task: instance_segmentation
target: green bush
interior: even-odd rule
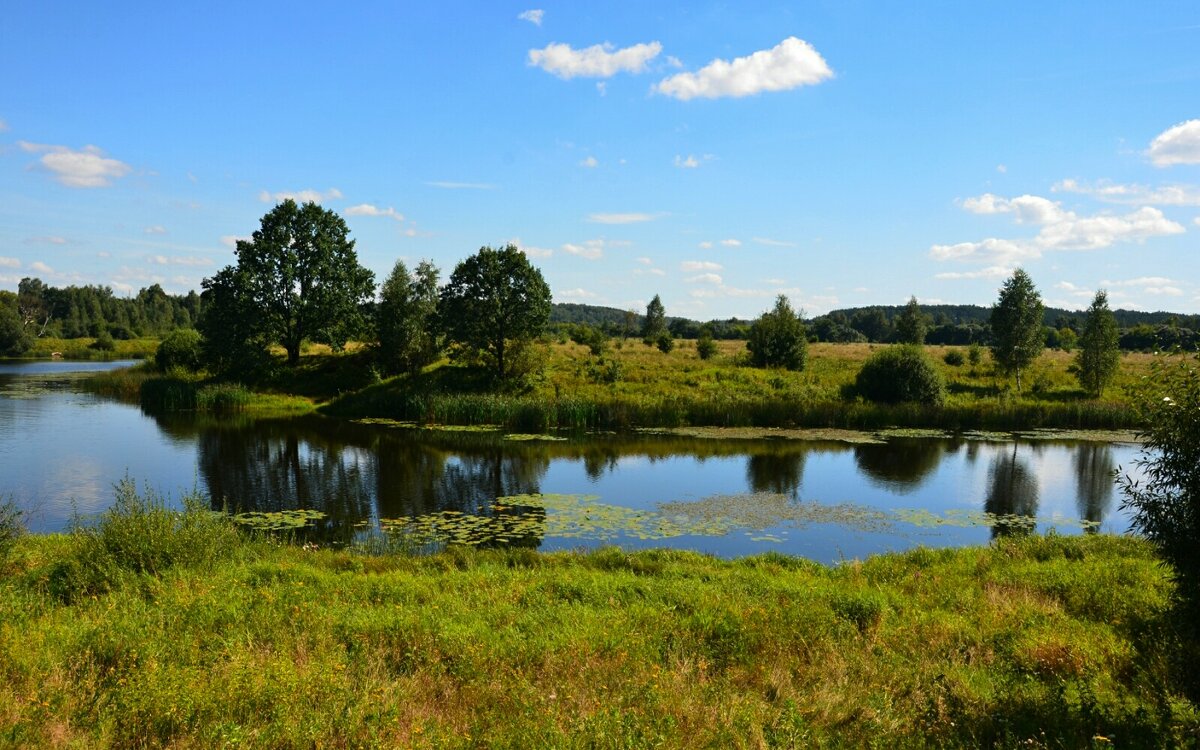
[[[675,343],[674,338],[670,332],[664,330],[657,338],[655,344],[660,351],[664,353],[669,353],[674,349]]]
[[[201,349],[201,337],[198,331],[191,329],[176,329],[165,336],[159,345],[155,355],[155,362],[159,369],[165,372],[179,366],[189,371],[197,371],[200,367]]]
[[[965,358],[962,352],[957,349],[951,349],[944,354],[943,361],[948,365],[957,367],[964,364]]]
[[[89,347],[95,350],[109,352],[114,351],[116,347],[115,342],[111,334],[106,330],[102,330]]]
[[[708,335],[703,335],[698,339],[696,347],[698,356],[702,360],[709,360],[716,354],[717,347],[712,337]]]
[[[5,557],[15,542],[24,532],[23,515],[11,498],[2,498],[0,502],[0,560]]]
[[[920,347],[901,345],[879,350],[866,361],[856,377],[855,392],[867,400],[893,404],[910,402],[936,406],[941,405],[945,399],[945,384],[943,378]]]

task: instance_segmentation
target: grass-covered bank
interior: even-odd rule
[[[137,403],[149,411],[159,413],[166,412],[193,411],[224,414],[248,411],[272,415],[302,414],[314,410],[314,403],[304,396],[257,392],[237,383],[220,382],[180,370],[162,372],[148,362],[136,366],[97,373],[81,381],[81,386],[90,392],[116,399]]]
[[[453,550],[425,557],[317,550],[250,540],[211,515],[172,515],[127,497],[90,533],[20,538],[0,564],[0,740],[9,746],[268,747],[567,747],[900,746],[1165,747],[1193,743],[1200,726],[1197,708],[1177,690],[1167,606],[1172,586],[1147,545],[1134,539],[1099,536],[1010,538],[987,547],[887,555],[830,568],[777,554],[726,562],[687,552],[657,551],[628,554],[612,549],[587,554]]]

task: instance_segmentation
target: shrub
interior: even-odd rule
[[[886,403],[914,402],[929,405],[941,405],[945,398],[945,386],[943,378],[929,359],[919,347],[902,345],[879,350],[866,361],[856,377],[855,388],[857,393],[868,400]]]
[[[716,353],[717,347],[711,335],[702,335],[697,341],[696,349],[698,355],[701,360],[710,360]]]
[[[660,351],[664,353],[670,353],[673,349],[675,345],[674,337],[672,335],[669,331],[664,331],[659,334],[655,342],[655,344]]]
[[[963,365],[965,360],[963,353],[958,349],[951,349],[945,353],[943,360],[948,365],[957,367]]]
[[[976,342],[969,344],[967,357],[970,364],[974,367],[979,365],[982,359],[982,346]]]
[[[201,337],[198,331],[191,329],[176,329],[165,336],[159,345],[155,355],[155,361],[158,368],[164,372],[179,367],[191,371],[196,371],[200,368],[201,348]]]
[[[786,296],[780,295],[773,310],[763,313],[752,325],[746,346],[755,367],[780,367],[797,371],[805,369],[807,354],[807,344],[805,327],[799,315],[794,312]]]
[[[112,335],[106,330],[101,330],[95,340],[89,347],[95,350],[110,352],[115,350],[116,346]]]

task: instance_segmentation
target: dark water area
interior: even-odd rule
[[[919,546],[954,546],[984,543],[995,536],[1053,529],[1060,533],[1123,532],[1129,527],[1112,480],[1115,469],[1132,470],[1139,448],[1129,444],[1056,440],[1030,441],[894,438],[882,443],[855,444],[841,441],[712,440],[660,435],[602,435],[549,440],[469,430],[416,430],[309,417],[283,420],[221,419],[196,414],[148,415],[139,408],[77,391],[81,371],[113,367],[112,363],[0,363],[0,491],[26,510],[33,532],[68,529],[73,515],[97,514],[112,501],[112,485],[126,476],[174,499],[195,488],[209,496],[215,508],[237,512],[315,509],[324,513],[312,534],[327,544],[360,539],[398,525],[455,536],[467,527],[493,529],[484,543],[527,545],[550,551],[616,544],[628,548],[674,546],[730,557],[775,550],[829,562]]]

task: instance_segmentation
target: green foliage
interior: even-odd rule
[[[983,348],[978,342],[972,342],[968,347],[968,353],[967,355],[968,361],[972,367],[976,367],[982,362],[982,354]]]
[[[942,376],[920,347],[900,345],[882,349],[870,357],[861,368],[855,380],[855,390],[862,397],[871,401],[893,404],[910,402],[934,406],[940,406],[945,401],[945,384]]]
[[[592,356],[601,356],[608,347],[608,337],[602,329],[588,324],[578,324],[571,327],[570,338],[576,343],[587,346]]]
[[[228,321],[233,316],[245,314],[240,337],[221,333],[215,321],[205,326],[204,333],[239,346],[252,339],[279,343],[285,350],[290,366],[299,362],[301,346],[306,339],[328,343],[338,349],[364,326],[359,308],[374,295],[373,274],[359,264],[343,218],[311,202],[299,206],[289,198],[266,214],[250,240],[238,240],[236,270],[229,266],[217,277],[203,281],[209,297],[205,307],[228,305],[228,309],[218,311],[215,317]],[[219,293],[213,293],[216,286],[222,287]]]
[[[801,319],[793,310],[786,295],[779,295],[773,310],[763,313],[751,327],[747,346],[752,364],[757,367],[778,367],[797,371],[805,369],[807,357],[807,343],[804,324]]]
[[[266,348],[268,343],[266,329],[257,322],[258,311],[251,297],[250,282],[247,272],[235,266],[227,266],[212,277],[203,280],[203,312],[197,325],[202,335],[201,351],[203,364],[214,373],[244,376],[260,371],[268,360]]]
[[[990,320],[993,336],[991,351],[998,368],[1006,374],[1016,374],[1017,392],[1021,392],[1021,372],[1037,359],[1044,347],[1044,339],[1042,334],[1043,306],[1041,298],[1028,274],[1022,269],[1017,269],[1003,285],[997,303],[993,306]]]
[[[15,543],[25,532],[23,520],[25,516],[10,497],[0,497],[0,563],[4,560]]]
[[[963,366],[965,359],[963,354],[960,349],[955,348],[947,351],[943,356],[943,360],[946,364],[955,367]]]
[[[658,294],[648,303],[641,331],[643,340],[648,345],[655,344],[661,337],[667,328],[665,312],[665,308]]]
[[[439,352],[437,325],[438,285],[439,270],[429,261],[422,261],[416,268],[415,276],[411,277],[403,261],[397,261],[390,276],[381,287],[380,300],[376,308],[376,327],[379,339],[379,360],[389,374],[418,371],[437,359]]]
[[[166,335],[161,341],[155,354],[155,363],[160,370],[165,372],[175,368],[181,368],[188,371],[195,371],[200,368],[201,360],[201,337],[199,332],[194,329],[178,329]]]
[[[667,330],[663,330],[657,337],[655,341],[655,345],[663,354],[668,354],[674,349],[675,343],[674,336]]]
[[[698,357],[702,360],[706,361],[712,358],[717,352],[717,347],[711,335],[705,330],[697,341],[696,349]]]
[[[1200,614],[1200,507],[1200,370],[1200,356],[1176,356],[1164,358],[1155,364],[1139,403],[1144,425],[1140,434],[1144,449],[1139,464],[1144,476],[1140,480],[1125,474],[1118,479],[1125,496],[1122,507],[1132,512],[1132,526],[1152,541],[1173,569],[1181,596],[1194,614]]]
[[[548,320],[551,301],[550,290],[539,270],[530,264],[525,254],[512,244],[498,250],[485,246],[474,255],[459,263],[440,294],[439,317],[449,340],[459,345],[468,356],[482,357],[491,364],[498,379],[503,380],[518,374],[510,350],[525,348],[532,339],[541,334]]]
[[[0,356],[18,356],[26,352],[32,344],[32,338],[27,332],[16,310],[5,304],[0,304]]]
[[[1078,337],[1074,330],[1067,327],[1057,329],[1057,346],[1063,351],[1072,351],[1076,346],[1078,341]],[[1115,319],[1114,321],[1114,331],[1115,329]]]
[[[98,351],[107,352],[112,352],[117,348],[114,340],[110,333],[106,330],[101,330],[90,347]]]
[[[1099,289],[1088,311],[1083,333],[1079,341],[1079,350],[1075,359],[1076,372],[1081,386],[1090,394],[1097,398],[1101,397],[1105,388],[1116,375],[1121,360],[1118,345],[1118,332],[1115,319],[1109,308],[1106,291]]]
[[[920,345],[924,343],[927,330],[927,318],[921,310],[917,298],[913,296],[895,320],[896,340],[902,344]]]

